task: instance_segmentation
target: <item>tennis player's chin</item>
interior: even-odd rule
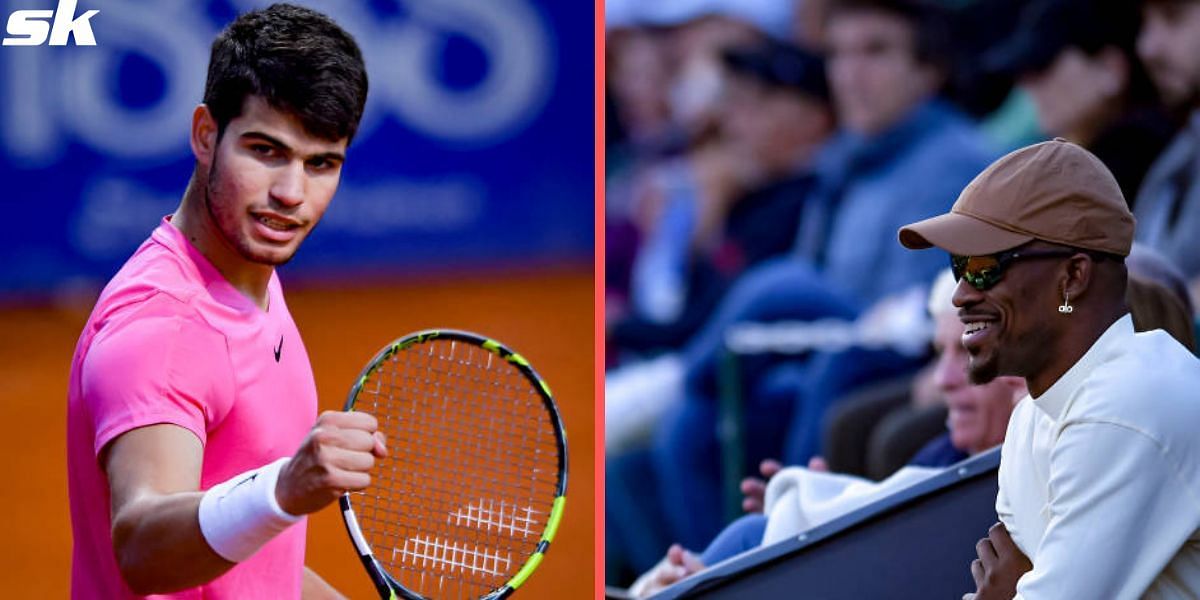
[[[273,266],[279,266],[289,262],[298,249],[304,237],[300,231],[286,242],[281,242],[263,239],[257,236],[251,236],[243,248],[243,254],[246,259],[256,263]]]
[[[276,249],[272,251],[259,250],[244,257],[249,261],[255,263],[272,267],[278,267],[284,265],[292,259],[295,253],[294,249]]]

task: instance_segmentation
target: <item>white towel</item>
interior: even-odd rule
[[[789,467],[780,471],[769,481],[765,495],[765,510],[768,520],[762,544],[766,545],[790,538],[849,513],[874,501],[939,473],[943,469],[909,466],[901,469],[883,481],[876,482],[850,475],[813,471],[804,467]]]

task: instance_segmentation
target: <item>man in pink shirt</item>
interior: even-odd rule
[[[387,453],[372,416],[331,411],[316,419],[316,389],[305,349],[285,303],[274,267],[288,261],[322,216],[336,190],[346,148],[355,133],[365,103],[367,80],[360,52],[353,38],[322,14],[294,6],[276,5],[237,18],[214,42],[203,103],[194,110],[189,136],[196,166],[177,212],[165,219],[104,289],[80,338],[72,362],[68,403],[68,464],[73,533],[72,596],[76,598],[132,598],[161,594],[182,598],[300,598],[341,597],[304,565],[305,515],[325,507],[345,491],[366,488],[374,459]]]

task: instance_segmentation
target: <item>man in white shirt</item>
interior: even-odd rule
[[[969,375],[976,384],[1004,375],[1025,377],[1030,394],[1014,410],[1002,450],[997,511],[1001,520],[976,547],[980,558],[970,566],[977,586],[974,598],[1194,598],[1200,595],[1200,425],[1200,361],[1162,330],[1135,335],[1124,299],[1127,277],[1124,261],[1132,244],[1135,222],[1110,171],[1089,152],[1062,139],[1020,149],[993,163],[965,189],[949,213],[901,228],[900,243],[912,249],[937,247],[949,252],[958,283],[953,300],[966,327],[962,343],[970,356]]]

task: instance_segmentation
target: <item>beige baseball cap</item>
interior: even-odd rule
[[[993,254],[1037,239],[1072,247],[1128,256],[1132,244],[1135,222],[1115,178],[1104,164],[1084,148],[1060,138],[1012,151],[990,165],[966,187],[948,213],[902,227],[899,231],[899,242],[909,249],[941,248],[953,254],[965,256]]]

